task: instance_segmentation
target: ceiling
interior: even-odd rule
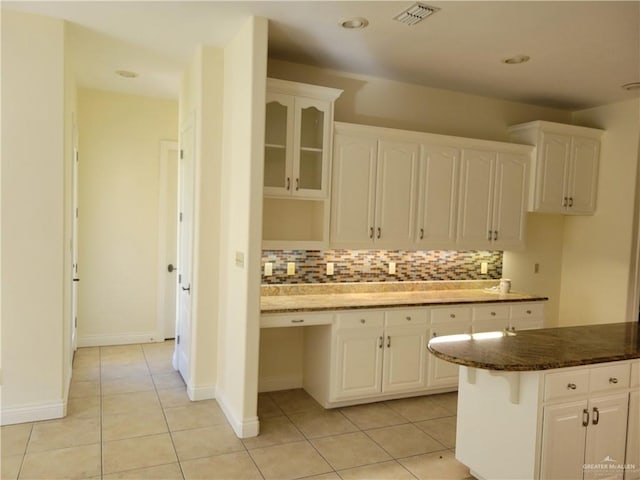
[[[181,75],[198,44],[224,47],[251,14],[270,18],[269,57],[452,90],[547,106],[574,110],[636,97],[640,92],[623,90],[620,85],[640,81],[640,1],[426,1],[442,10],[414,26],[408,26],[391,19],[414,2],[410,1],[288,1],[222,2],[206,1],[184,2],[167,1],[1,2],[4,7],[68,20],[79,86],[156,96],[177,97]],[[361,30],[344,30],[338,24],[339,20],[356,16],[368,18],[369,26]],[[507,66],[500,60],[519,54],[531,56],[530,62]],[[134,80],[115,76],[114,71],[123,69],[140,73]]]

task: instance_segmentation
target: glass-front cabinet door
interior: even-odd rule
[[[287,95],[267,93],[266,109],[264,175],[264,193],[274,195],[289,195],[292,190],[292,180],[294,145],[293,131],[294,127],[294,111],[295,97]]]
[[[324,197],[326,193],[326,187],[328,179],[328,163],[330,102],[297,97],[295,104],[296,115],[295,124],[296,135],[295,140],[295,151],[293,163],[294,195],[309,197]]]

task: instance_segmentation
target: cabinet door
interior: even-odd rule
[[[540,479],[551,480],[581,479],[583,475],[584,452],[587,427],[582,424],[587,418],[587,400],[548,406],[544,406],[543,418]]]
[[[524,246],[524,238],[525,232],[528,171],[528,160],[525,156],[514,154],[498,153],[496,165],[496,176],[495,180],[492,221],[494,234],[492,249],[506,249]]]
[[[428,362],[428,387],[455,387],[458,385],[459,369],[459,365],[441,360],[431,355]],[[446,335],[450,335],[466,333],[470,332],[470,324],[465,322],[453,322],[449,323],[436,325],[432,324],[431,334],[431,338]]]
[[[459,211],[458,216],[457,241],[458,249],[467,247],[477,249],[490,248],[492,236],[492,221],[491,223],[496,152],[491,152],[466,149],[462,151]]]
[[[619,465],[624,464],[626,440],[628,405],[629,397],[628,392],[604,397],[592,398],[589,402],[589,408],[591,416],[587,434],[585,454],[585,465]],[[604,477],[601,469],[585,469],[584,479],[606,478],[623,480],[623,470],[615,468]]]
[[[294,97],[289,95],[271,93],[267,93],[266,100],[264,178],[264,194],[279,196],[291,194],[292,184],[292,174],[294,137],[293,133],[294,127]]]
[[[341,400],[350,398],[363,397],[381,393],[383,342],[383,328],[364,328],[339,330],[335,336],[335,369],[333,373],[334,384],[332,400]]]
[[[629,412],[627,430],[627,435],[626,458],[624,462],[627,465],[635,465],[635,469],[629,469],[625,475],[625,480],[636,480],[640,479],[640,391],[634,391],[630,393],[629,406]]]
[[[576,214],[591,214],[595,212],[599,158],[599,141],[593,139],[577,137],[573,137],[571,149],[571,169],[567,194],[569,198],[567,213]]]
[[[387,247],[397,248],[402,246],[409,247],[413,240],[415,216],[414,207],[415,203],[419,145],[411,143],[380,140],[378,144],[377,167],[377,178],[375,220],[375,242],[378,247]]]
[[[558,213],[565,213],[566,185],[569,173],[571,136],[541,132],[541,144],[538,147],[538,162],[536,170],[536,189],[534,197],[534,211]]]
[[[375,188],[376,182],[376,170],[377,140],[373,138],[361,137],[336,134],[334,138],[333,176],[332,187],[330,242],[334,247],[351,248],[370,248],[373,242]]]
[[[418,247],[427,248],[454,248],[457,216],[458,184],[460,154],[458,149],[431,145],[422,145],[421,149],[419,182],[418,221],[416,235],[416,243]]]
[[[420,327],[398,327],[387,327],[385,331],[384,345],[383,376],[382,391],[386,393],[399,392],[407,392],[426,389],[427,330],[426,326]]]
[[[298,97],[295,100],[295,123],[293,173],[292,193],[296,196],[314,198],[325,198],[327,193],[330,132],[331,102]]]

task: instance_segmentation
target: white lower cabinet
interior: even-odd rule
[[[470,333],[471,327],[472,309],[468,307],[439,307],[431,309],[431,338],[442,336]],[[430,355],[429,362],[428,387],[456,387],[458,383],[459,369],[458,365],[441,360]]]
[[[634,470],[629,469],[624,476],[625,480],[640,480],[640,391],[636,390],[630,393],[629,400],[629,412],[627,438],[626,455],[625,464],[630,465],[636,465]],[[635,363],[636,367],[640,370],[640,363]]]

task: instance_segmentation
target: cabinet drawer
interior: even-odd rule
[[[390,310],[385,313],[385,326],[401,326],[424,325],[428,324],[428,310],[426,309],[412,309]]]
[[[622,363],[624,364],[609,365],[602,367],[595,367],[590,370],[590,378],[589,380],[591,392],[600,392],[618,389],[621,388],[626,388],[629,386],[630,370],[630,363]]]
[[[480,320],[489,320],[503,318],[505,319],[509,317],[509,306],[505,305],[494,304],[492,305],[488,305],[478,306],[473,308],[473,321]]]
[[[262,314],[260,321],[260,328],[287,327],[318,325],[330,325],[333,320],[333,313],[318,313],[300,312],[302,313],[280,314]]]
[[[336,325],[338,329],[352,328],[375,327],[384,327],[384,312],[380,311],[374,311],[362,310],[358,311],[345,313],[340,313],[336,315]]]
[[[547,374],[545,378],[545,384],[544,401],[582,396],[587,394],[589,390],[589,369],[577,370]]]
[[[433,308],[431,311],[431,324],[447,323],[454,321],[468,322],[471,321],[471,308],[467,307],[447,307],[443,308]]]
[[[538,302],[536,303],[524,303],[512,305],[510,308],[510,314],[511,318],[523,318],[544,317],[544,302]]]
[[[640,362],[633,362],[631,365],[631,375],[630,384],[631,388],[635,388],[640,387]]]

